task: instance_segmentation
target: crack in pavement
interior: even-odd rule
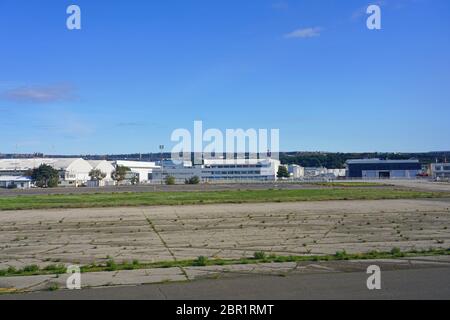
[[[142,214],[150,226],[151,228],[156,234],[159,238],[161,242],[166,249],[170,254],[175,262],[177,259],[175,255],[166,242],[161,235],[156,229],[156,228],[151,220],[146,216],[144,212]],[[188,281],[190,280],[185,270],[181,267],[179,267],[180,270]]]

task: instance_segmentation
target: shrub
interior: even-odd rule
[[[341,251],[337,251],[335,255],[336,259],[339,260],[347,260],[349,259],[348,255],[345,250]]]
[[[264,260],[266,258],[266,254],[264,252],[260,251],[259,252],[255,252],[254,254],[254,258],[258,260]]]
[[[208,258],[207,260],[207,258],[203,256],[199,256],[194,262],[194,265],[197,266],[206,266]]]
[[[197,176],[195,176],[185,180],[185,184],[195,185],[200,183],[200,178]]]
[[[113,271],[117,270],[117,265],[114,260],[111,259],[107,261],[106,266],[108,271]]]
[[[168,185],[175,185],[176,181],[174,177],[172,176],[167,176],[165,179],[165,184]]]
[[[9,274],[13,274],[17,273],[17,271],[15,267],[10,267],[7,269],[7,273]]]
[[[395,247],[391,250],[391,254],[397,257],[401,256],[403,255],[400,249],[401,248]]]
[[[29,266],[25,266],[23,269],[24,272],[35,272],[39,271],[39,266],[35,265],[27,265]]]

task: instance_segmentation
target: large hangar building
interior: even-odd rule
[[[361,159],[357,160],[349,160],[346,162],[347,168],[347,178],[376,179],[415,179],[422,169],[420,162],[417,160],[391,160],[369,159]]]

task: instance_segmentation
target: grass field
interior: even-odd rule
[[[390,188],[343,188],[341,189],[313,189],[291,190],[246,190],[224,191],[194,192],[169,192],[129,193],[90,194],[76,195],[72,194],[66,195],[45,195],[8,197],[0,198],[0,210],[16,210],[62,208],[115,207],[138,206],[171,205],[211,204],[222,203],[250,203],[273,202],[314,201],[337,200],[369,200],[392,199],[404,199],[450,197],[450,193],[434,192],[425,192],[405,190],[401,190]]]

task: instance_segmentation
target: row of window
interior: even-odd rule
[[[219,175],[242,175],[255,174],[259,174],[262,172],[258,171],[203,171],[202,174]]]
[[[215,176],[211,176],[213,177],[208,177],[205,179],[210,180],[269,180],[269,177],[265,176],[237,176],[231,177]]]
[[[242,168],[261,168],[264,166],[260,164],[256,165],[252,165],[248,164],[250,165],[215,165],[207,166],[207,167],[215,169],[225,169]]]

